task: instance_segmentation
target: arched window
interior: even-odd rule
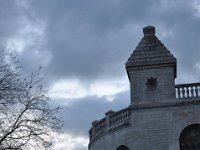
[[[187,126],[181,133],[180,137],[179,138],[180,150],[200,150],[200,124],[194,124]]]
[[[128,147],[124,145],[120,145],[119,148],[118,146],[116,150],[129,150],[129,148]]]

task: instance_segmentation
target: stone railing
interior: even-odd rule
[[[192,83],[188,84],[180,84],[175,86],[176,92],[176,98],[179,99],[183,99],[196,98],[200,97],[200,83]]]
[[[115,112],[111,110],[106,113],[105,114],[106,117],[98,121],[97,120],[92,123],[92,127],[89,132],[90,137],[90,141],[94,139],[97,136],[105,134],[107,132],[111,132],[115,131],[124,127],[126,127],[130,125],[131,113],[131,108],[129,107],[124,109],[123,109],[117,112]]]
[[[131,116],[131,110],[128,108],[121,110],[115,113],[110,115],[109,122],[110,127],[113,127],[122,123],[124,123],[130,120]]]

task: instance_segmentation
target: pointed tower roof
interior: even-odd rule
[[[173,66],[174,68],[174,74],[176,78],[176,59],[164,45],[155,35],[155,27],[151,26],[148,26],[143,28],[144,37],[141,40],[131,55],[126,63],[126,66],[127,70],[131,69],[138,70],[148,68],[162,67],[169,66]]]

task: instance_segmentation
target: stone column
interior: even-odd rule
[[[109,110],[109,111],[105,113],[106,119],[106,128],[110,127],[110,116],[115,112],[111,110]]]
[[[92,136],[96,135],[95,134],[95,124],[99,121],[96,120],[92,122]]]

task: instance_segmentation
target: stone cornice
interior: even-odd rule
[[[163,103],[162,105],[162,103],[158,104],[151,104],[145,105],[135,106],[131,106],[133,111],[136,110],[151,109],[160,108],[175,107],[189,106],[196,105],[200,105],[200,98],[195,98],[197,99],[188,99],[182,100],[184,99],[177,101],[176,99],[176,102]]]
[[[126,68],[128,76],[129,78],[129,72],[134,71],[143,70],[147,69],[160,68],[173,67],[174,69],[174,77],[176,78],[177,75],[176,62],[171,62],[173,63],[167,63],[155,64],[143,65],[131,66],[130,64],[130,66],[126,64]]]

